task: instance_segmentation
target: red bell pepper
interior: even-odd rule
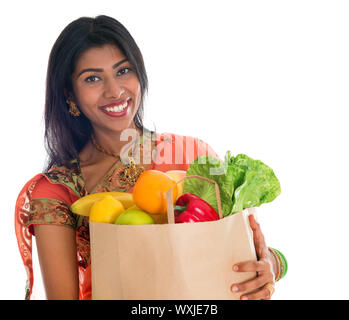
[[[199,197],[192,193],[185,193],[177,199],[174,209],[175,219],[175,223],[194,222],[198,222],[219,220],[219,216],[213,207],[208,203]]]

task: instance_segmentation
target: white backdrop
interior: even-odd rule
[[[273,168],[281,183],[282,193],[275,201],[258,208],[258,217],[268,244],[281,250],[289,261],[289,274],[276,285],[275,299],[349,299],[347,269],[349,262],[347,253],[349,212],[346,202],[349,197],[348,151],[349,65],[349,2],[336,0],[214,1],[192,0],[160,1],[151,0],[143,1],[60,1],[14,1],[0,4],[1,62],[1,75],[0,80],[2,112],[1,136],[2,140],[1,165],[3,179],[1,184],[2,218],[0,229],[1,260],[0,267],[0,299],[23,299],[26,275],[17,247],[14,231],[14,206],[18,193],[26,181],[42,170],[45,153],[43,142],[43,116],[46,69],[49,53],[55,40],[66,25],[80,16],[110,15],[124,24],[134,37],[143,54],[150,82],[145,121],[147,127],[162,132],[171,132],[199,137],[210,144],[222,158],[227,149],[234,154],[243,153],[261,160]]]

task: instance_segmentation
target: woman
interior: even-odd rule
[[[43,172],[35,176],[22,188],[16,203],[15,225],[18,244],[28,277],[26,298],[30,299],[34,282],[32,264],[32,234],[36,237],[37,250],[47,299],[91,299],[91,284],[88,218],[75,215],[70,211],[70,205],[79,198],[91,193],[110,191],[120,191],[131,192],[137,175],[131,179],[126,173],[133,164],[138,170],[138,176],[143,170],[154,169],[164,171],[177,169],[185,171],[197,156],[207,154],[220,158],[208,144],[199,139],[167,133],[159,134],[143,127],[143,102],[147,87],[147,77],[141,53],[130,33],[115,19],[105,16],[93,18],[84,17],[70,23],[59,36],[52,49],[48,63],[45,111],[45,142],[48,153],[48,163]],[[235,265],[232,272],[256,271],[258,275],[255,279],[242,284],[232,284],[231,290],[252,292],[240,298],[257,299],[270,299],[274,289],[273,284],[285,274],[285,264],[278,252],[267,247],[260,229],[253,216],[249,216],[258,257],[258,262],[246,262]],[[127,141],[131,133],[131,144]],[[133,163],[128,162],[133,155]]]

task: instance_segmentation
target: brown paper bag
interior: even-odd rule
[[[193,300],[238,299],[242,293],[233,293],[230,285],[252,279],[257,275],[253,272],[239,273],[232,270],[234,263],[250,260],[256,260],[252,231],[249,226],[247,210],[222,218],[219,189],[216,182],[199,176],[186,176],[183,180],[189,178],[199,178],[215,184],[218,209],[221,219],[216,221],[175,224],[172,199],[172,187],[167,193],[168,224],[138,225],[118,225],[90,222],[92,289],[92,299],[161,300],[175,299],[182,300]]]

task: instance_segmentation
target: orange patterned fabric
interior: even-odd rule
[[[45,174],[38,174],[28,181],[21,190],[17,199],[15,209],[15,230],[19,249],[27,274],[27,284],[26,288],[25,299],[30,299],[33,285],[32,252],[32,246],[33,224],[64,224],[73,225],[74,217],[68,215],[69,210],[69,205],[80,197],[74,194],[71,190],[63,184],[51,182]],[[60,199],[64,199],[68,192],[70,198],[66,198],[64,202]]]
[[[32,292],[34,280],[32,262],[32,237],[34,233],[33,224],[45,224],[68,225],[76,230],[77,253],[79,280],[79,299],[88,300],[92,298],[91,280],[89,225],[88,217],[84,217],[73,214],[70,208],[71,204],[78,199],[88,194],[85,188],[78,159],[73,159],[67,166],[53,167],[46,173],[37,174],[24,185],[17,198],[15,210],[15,230],[19,249],[27,275],[27,282],[25,299],[30,299]],[[146,169],[160,170],[164,172],[170,170],[187,170],[190,163],[200,155],[209,155],[220,158],[208,144],[197,138],[167,133],[157,134],[154,143],[155,153]],[[91,193],[114,191],[132,192],[132,188],[123,189],[118,182],[118,174],[121,164],[116,162],[113,167],[93,190]],[[142,142],[139,149],[144,150]]]

